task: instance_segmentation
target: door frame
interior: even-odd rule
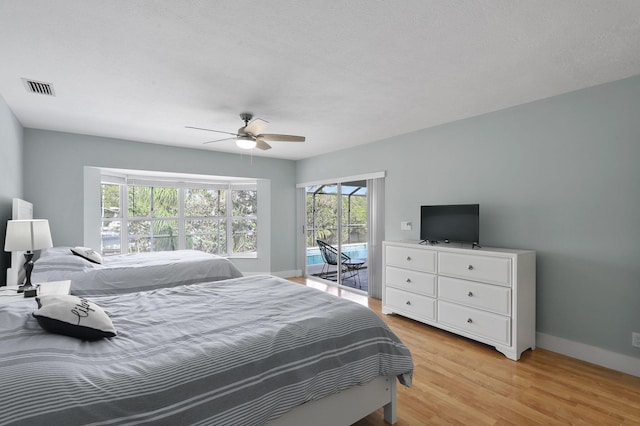
[[[379,194],[372,195],[369,186],[369,181],[385,177],[385,171],[379,171],[365,174],[320,180],[308,182],[297,183],[296,188],[298,232],[297,245],[297,263],[300,267],[301,272],[303,277],[307,275],[306,261],[306,205],[305,190],[307,186],[338,184],[359,180],[367,180],[367,188],[368,208],[367,217],[368,239],[368,257],[367,262],[369,266],[367,270],[369,286],[368,287],[368,296],[379,297],[377,294],[377,289],[373,281],[379,274],[374,272],[376,268],[370,267],[374,263],[381,262],[381,259],[375,259],[381,255],[375,248],[380,247],[384,236],[384,219],[381,212],[384,212],[384,197]]]

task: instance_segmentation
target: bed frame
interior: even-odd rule
[[[303,425],[307,426],[338,425],[349,425],[363,418],[379,408],[384,406],[384,420],[390,424],[395,424],[397,420],[396,403],[396,378],[381,376],[362,386],[356,386],[321,399],[308,402],[291,410],[268,424],[268,426],[296,426]]]

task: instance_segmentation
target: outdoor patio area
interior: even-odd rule
[[[365,264],[365,266],[359,269],[357,275],[343,280],[342,285],[348,287],[368,292],[368,270]],[[324,265],[325,264],[314,264],[310,265],[307,265],[307,275],[325,279],[336,282],[337,280],[335,273],[335,267],[329,270],[334,273],[330,274],[325,278],[320,276]]]
[[[338,282],[337,269],[342,267],[341,285],[368,292],[368,232],[367,181],[363,179],[343,182],[323,183],[305,187],[306,209],[306,267],[307,275],[335,282]]]

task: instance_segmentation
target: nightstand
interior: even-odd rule
[[[20,300],[23,300],[24,298],[22,293],[17,293],[17,287],[8,287],[4,286],[0,288],[0,305],[7,304]]]
[[[69,294],[70,288],[70,280],[64,280],[62,281],[56,281],[33,284],[38,287],[37,294],[38,296],[51,295],[65,295]],[[0,287],[0,304],[5,304],[24,299],[25,298],[23,293],[17,293],[17,287]]]

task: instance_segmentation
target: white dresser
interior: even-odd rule
[[[464,248],[460,245],[449,244],[425,245],[414,242],[400,242],[384,241],[383,246],[383,289],[382,312],[386,314],[399,314],[439,328],[491,345],[512,360],[518,360],[522,352],[530,348],[535,350],[535,305],[536,283],[535,268],[536,256],[534,251],[491,248]]]

